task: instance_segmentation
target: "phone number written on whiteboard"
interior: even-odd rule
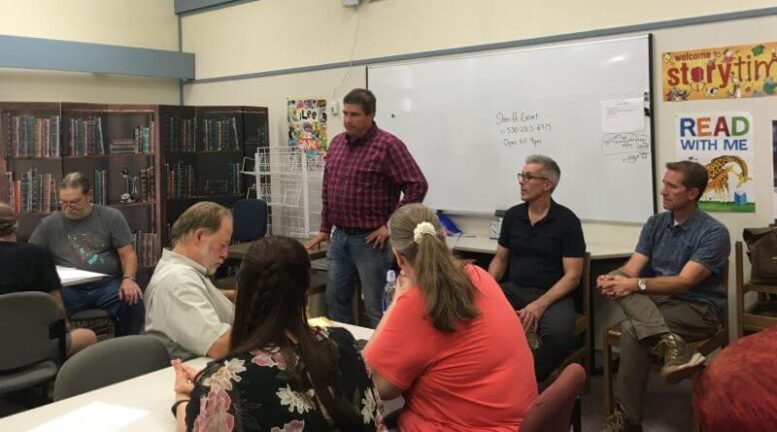
[[[542,145],[542,135],[552,132],[552,123],[549,121],[542,121],[540,113],[534,112],[514,112],[510,113],[500,112],[496,114],[496,123],[498,135],[500,136],[504,147],[511,147],[521,145],[530,145],[537,147]]]

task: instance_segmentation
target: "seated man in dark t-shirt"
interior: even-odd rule
[[[536,332],[538,342],[532,347],[537,382],[543,382],[561,363],[571,348],[574,341],[575,310],[573,298],[569,295],[580,283],[586,247],[580,222],[573,212],[552,200],[550,196],[560,181],[560,170],[556,162],[545,156],[533,155],[528,157],[522,171],[518,176],[523,203],[510,208],[505,214],[496,253],[489,266],[489,272],[500,282],[507,271],[507,277],[501,285],[506,296],[518,313],[524,328],[527,332]]]
[[[143,327],[145,311],[142,298],[143,294],[137,282],[138,260],[132,241],[132,233],[125,217],[119,209],[93,203],[93,192],[88,178],[77,172],[67,174],[60,182],[58,190],[61,210],[53,212],[40,221],[30,237],[29,242],[42,247],[48,252],[57,265],[110,275],[111,279],[65,287],[62,291],[62,298],[69,317],[86,310],[100,309],[110,314],[116,323],[115,330],[116,336],[139,334]]]
[[[37,245],[16,243],[16,236],[17,218],[10,206],[0,201],[0,295],[17,292],[36,291],[50,293],[54,299],[61,316],[65,317],[64,308],[60,292],[61,283],[54,264],[48,253]],[[70,356],[97,341],[95,333],[88,329],[75,329],[67,334],[67,355]],[[52,343],[52,359],[58,354],[56,345]],[[14,347],[4,347],[4,349],[11,349]]]

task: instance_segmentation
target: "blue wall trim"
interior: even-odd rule
[[[512,48],[579,40],[589,38],[621,35],[711,23],[777,15],[777,7],[767,8],[720,14],[647,23],[562,34],[521,40],[428,51],[369,58],[291,68],[224,76],[196,79],[185,84],[201,84],[250,79],[311,72],[358,66],[369,66],[383,63],[418,60],[441,56],[474,53],[484,51]]]
[[[190,80],[195,78],[195,55],[190,53],[68,41],[14,36],[0,35],[0,68],[11,68],[35,69],[142,76]]]

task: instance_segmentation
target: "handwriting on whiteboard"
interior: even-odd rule
[[[650,150],[650,142],[648,136],[642,133],[618,133],[614,134],[607,134],[603,135],[602,150],[603,155],[624,154],[633,154],[648,153]]]
[[[501,141],[501,145],[508,148],[518,146],[532,146],[535,148],[542,146],[543,139],[548,137],[553,130],[553,126],[550,120],[543,118],[542,114],[538,112],[511,111],[513,112],[498,112],[495,116],[495,123],[497,135]]]

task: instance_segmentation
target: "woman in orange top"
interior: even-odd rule
[[[400,431],[515,431],[519,429],[524,415],[537,395],[532,357],[520,321],[495,280],[482,268],[457,262],[447,247],[439,221],[432,210],[420,204],[402,206],[393,214],[388,224],[393,251],[401,269],[394,298],[364,352],[380,397],[385,400],[404,395],[405,406],[399,420]]]

